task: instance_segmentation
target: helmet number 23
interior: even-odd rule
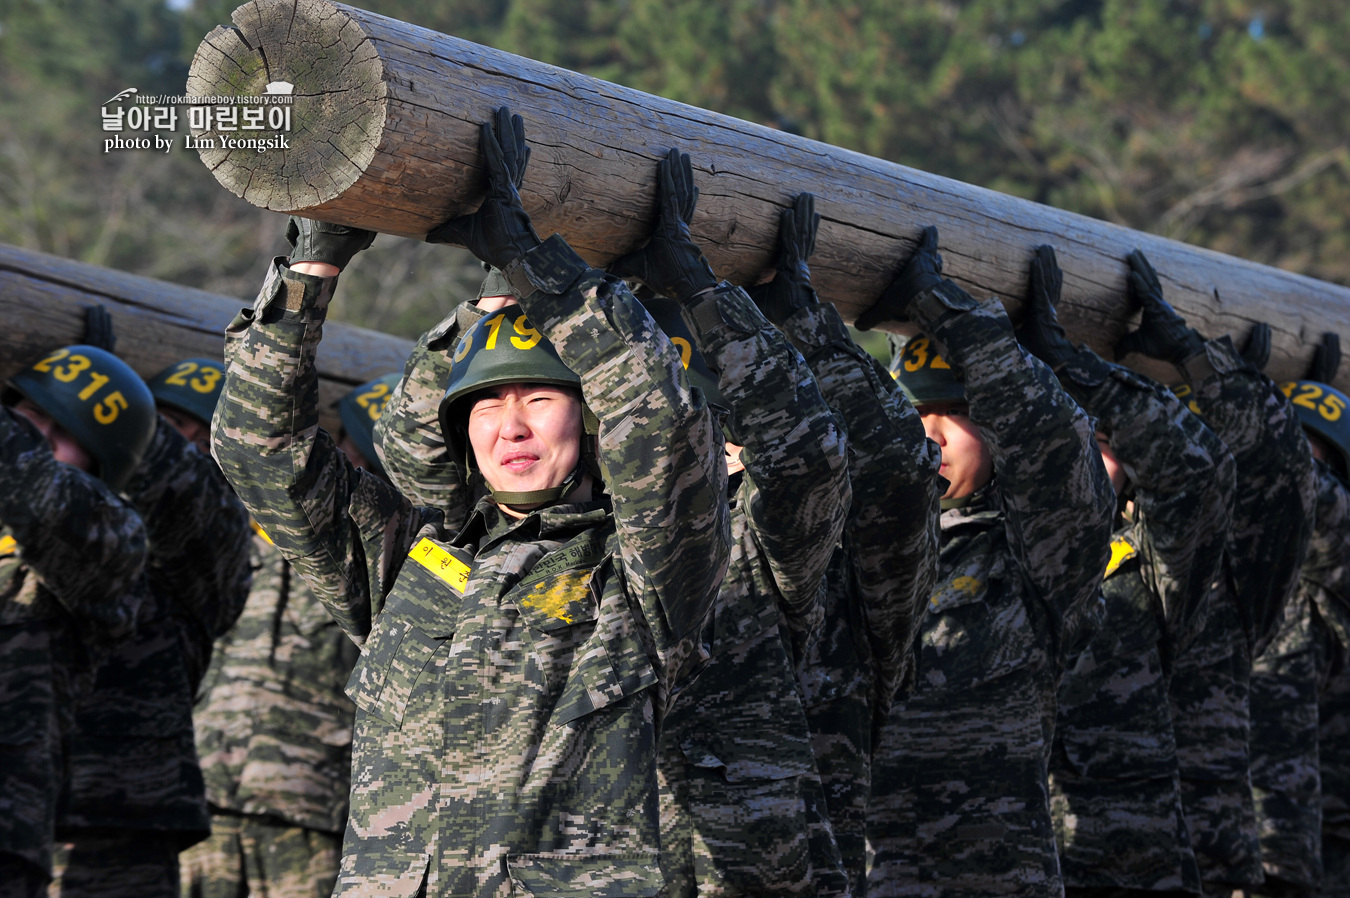
[[[83,373],[88,372],[90,382],[77,393],[77,398],[83,402],[89,401],[109,382],[110,378],[91,369],[92,363],[88,357],[78,354],[71,354],[69,349],[61,349],[34,365],[33,370],[45,374],[49,373],[56,380],[63,383],[71,383]],[[119,389],[107,395],[93,407],[93,417],[101,424],[110,424],[116,420],[121,410],[128,408],[128,403]]]

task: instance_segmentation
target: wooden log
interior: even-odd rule
[[[103,303],[114,321],[117,354],[147,380],[174,363],[188,357],[222,358],[225,327],[240,309],[253,303],[19,248],[0,243],[0,315],[7,324],[0,332],[0,379],[7,378],[54,348],[82,341],[86,306]],[[401,371],[412,346],[412,341],[339,323],[329,323],[319,353],[321,418],[325,427],[335,434],[339,428],[335,402],[353,388],[386,372]]]
[[[653,219],[656,161],[673,145],[691,153],[701,197],[691,230],[720,276],[742,284],[757,279],[769,263],[780,211],[801,191],[815,192],[822,222],[812,269],[817,290],[850,320],[873,302],[911,252],[921,225],[937,224],[948,275],[979,298],[998,294],[1017,318],[1033,246],[1053,244],[1066,275],[1061,319],[1071,334],[1105,354],[1138,317],[1125,298],[1125,254],[1140,247],[1159,271],[1168,298],[1202,334],[1244,337],[1254,321],[1265,320],[1274,328],[1270,373],[1278,379],[1301,377],[1324,330],[1350,335],[1349,289],[1030,202],[639,92],[326,0],[253,0],[233,12],[234,26],[217,28],[200,44],[186,85],[189,96],[261,95],[269,81],[294,84],[291,150],[203,149],[200,156],[223,185],[258,206],[414,237],[449,217],[471,211],[481,200],[484,184],[478,147],[479,125],[504,103],[523,115],[533,154],[521,194],[541,236],[560,231],[592,264],[604,264],[645,241]],[[1165,379],[1176,379],[1170,368],[1135,357],[1126,361]],[[1350,391],[1350,364],[1337,383]],[[219,140],[219,132],[197,132],[198,137]]]

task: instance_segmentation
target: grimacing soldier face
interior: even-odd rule
[[[938,402],[924,404],[918,407],[926,434],[939,446],[941,453],[940,475],[948,480],[949,485],[942,499],[963,498],[972,494],[990,481],[993,475],[992,457],[979,428],[970,420],[968,405],[963,402]]]
[[[13,406],[13,410],[28,419],[46,437],[56,460],[73,466],[90,473],[94,471],[95,465],[92,457],[65,427],[57,422],[38,405],[25,398],[20,400]]]
[[[522,492],[552,488],[562,484],[576,467],[580,459],[583,430],[581,397],[577,390],[553,385],[524,383],[494,386],[475,392],[468,415],[468,434],[477,467],[492,488],[498,491]]]

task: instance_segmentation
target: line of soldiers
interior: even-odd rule
[[[1260,373],[1270,334],[1258,328],[1244,349],[1196,334],[1164,300],[1160,279],[1139,252],[1128,258],[1141,325],[1118,346],[1175,365],[1176,392],[1070,343],[1056,317],[1062,276],[1049,246],[1035,251],[1023,324],[944,279],[934,228],[858,327],[909,322],[922,334],[899,342],[889,372],[854,344],[835,309],[817,300],[808,271],[819,219],[808,193],[783,210],[772,278],[744,289],[720,282],[688,234],[698,197],[689,157],[673,150],[658,164],[657,226],[648,244],[599,271],[556,236],[540,240],[517,195],[530,155],[520,118],[503,109],[480,132],[490,189],[481,207],[428,233],[427,240],[468,247],[489,270],[481,290],[420,339],[404,371],[349,394],[338,440],[319,428],[316,352],[339,275],[374,233],[292,218],[289,257],[274,259],[256,303],[231,322],[209,396],[171,404],[189,438],[209,439],[220,471],[181,438],[128,481],[91,448],[82,463],[56,431],[23,425],[30,404],[57,421],[71,403],[111,399],[78,378],[91,370],[130,393],[115,356],[73,346],[15,378],[0,419],[0,452],[13,443],[15,506],[0,505],[12,559],[0,614],[0,706],[26,722],[13,737],[0,713],[0,807],[0,895],[161,895],[296,895],[926,895],[931,896],[1350,895],[1350,757],[1350,573],[1350,424],[1334,380],[1340,348],[1328,338],[1308,379],[1278,387]],[[211,514],[175,492],[180,457],[209,468]],[[168,791],[155,740],[174,742],[183,792]],[[41,718],[23,710],[37,681],[49,684]],[[193,803],[192,825],[166,824],[174,800]],[[19,827],[6,797],[48,814]],[[111,809],[138,787],[147,803],[120,818]],[[108,433],[71,430],[77,449]],[[157,839],[128,837],[134,818]]]

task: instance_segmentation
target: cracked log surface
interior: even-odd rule
[[[80,342],[84,333],[85,306],[102,303],[109,311],[114,321],[117,354],[147,380],[171,364],[189,357],[222,358],[225,328],[240,308],[252,305],[252,298],[241,300],[11,246],[0,243],[0,315],[8,324],[0,333],[0,379],[8,378],[54,348]],[[335,402],[354,387],[383,374],[402,370],[413,342],[365,329],[329,322],[318,354],[322,424],[336,435],[338,426]]]
[[[477,126],[503,103],[522,115],[533,152],[521,194],[541,236],[560,231],[592,264],[604,264],[645,240],[654,211],[656,161],[673,145],[691,154],[701,195],[692,231],[719,275],[739,284],[756,280],[769,262],[780,210],[800,191],[814,191],[822,222],[812,269],[817,290],[851,321],[874,300],[912,250],[921,225],[938,225],[947,274],[978,298],[1001,296],[1016,320],[1033,246],[1053,244],[1066,275],[1060,317],[1071,335],[1105,354],[1138,316],[1125,300],[1125,254],[1140,247],[1158,269],[1168,299],[1205,335],[1233,334],[1240,345],[1254,320],[1271,323],[1274,342],[1268,372],[1277,379],[1301,377],[1324,330],[1350,335],[1350,289],[1015,198],[653,96],[326,0],[253,0],[233,12],[233,27],[218,27],[200,43],[186,87],[189,95],[259,95],[271,80],[295,85],[291,151],[202,150],[202,159],[224,186],[257,206],[420,238],[436,223],[476,208],[483,190]],[[1132,356],[1127,362],[1168,382],[1177,378],[1169,368]],[[1337,383],[1350,391],[1350,364]]]

